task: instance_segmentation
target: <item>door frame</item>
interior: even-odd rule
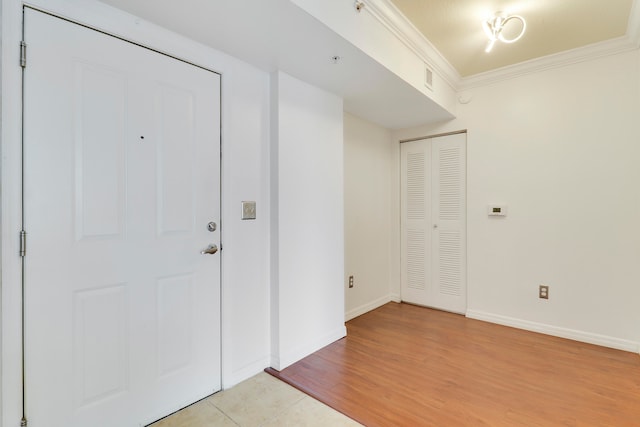
[[[23,274],[22,259],[19,254],[20,232],[23,223],[22,196],[22,144],[23,122],[22,97],[23,80],[20,62],[20,43],[23,38],[23,8],[28,7],[115,37],[220,75],[220,150],[220,222],[224,223],[224,157],[225,79],[226,70],[220,69],[219,52],[184,38],[180,38],[166,29],[150,25],[140,26],[137,19],[123,19],[123,12],[103,4],[88,4],[80,7],[65,0],[0,0],[1,4],[2,70],[1,74],[2,106],[0,110],[0,229],[2,237],[0,244],[0,293],[1,298],[0,315],[0,376],[1,392],[0,411],[1,415],[0,426],[18,425],[23,415],[24,388],[22,371],[23,365],[22,342],[23,320]],[[222,387],[225,383],[225,368],[229,356],[224,354],[230,337],[225,331],[225,307],[224,254],[220,253],[221,377]],[[222,245],[224,235],[221,229],[220,240]]]

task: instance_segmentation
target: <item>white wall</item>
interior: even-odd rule
[[[272,75],[272,216],[272,366],[279,370],[345,335],[343,276],[344,272],[343,165],[343,112],[342,99],[278,71]]]
[[[458,119],[435,126],[396,132],[393,136],[396,140],[468,128],[468,316],[638,352],[640,345],[640,285],[640,270],[637,266],[640,258],[640,166],[640,126],[640,71],[638,50],[523,76],[469,91],[470,103],[458,107]],[[508,203],[508,217],[488,219],[485,206],[490,203]],[[537,299],[539,284],[550,285],[550,300]]]
[[[223,289],[223,387],[227,388],[255,374],[269,365],[270,356],[269,335],[269,167],[269,75],[234,58],[99,3],[89,1],[59,0],[33,0],[32,4],[73,20],[97,27],[222,73],[222,145],[223,149],[222,228],[224,249],[222,253]],[[17,0],[2,0],[2,127],[1,132],[2,170],[2,362],[2,425],[15,426],[21,418],[20,345],[21,304],[20,259],[17,254],[17,238],[20,227],[20,73],[18,48],[21,37],[21,3]],[[240,221],[240,200],[256,200],[258,216],[255,221]]]
[[[391,138],[391,131],[353,115],[344,114],[344,187],[345,209],[345,318],[349,320],[379,306],[397,298],[391,295],[391,284],[399,281],[399,277],[391,276],[391,259],[399,256],[399,252],[391,250],[392,228],[398,224],[392,222],[392,184],[393,180],[391,159],[396,145]],[[354,288],[348,289],[348,279],[350,275],[354,275]]]
[[[269,365],[270,332],[269,323],[269,208],[269,75],[238,61],[223,74],[223,101],[228,108],[222,113],[226,126],[223,130],[223,222],[222,226],[223,250],[223,315],[224,387],[227,388],[256,374]],[[241,220],[241,204],[243,200],[256,201],[256,220]]]
[[[433,100],[452,114],[456,114],[456,94],[455,83],[459,77],[457,72],[413,26],[388,0],[378,0],[365,2],[365,7],[359,12],[355,10],[355,1],[333,0],[291,0],[291,1],[401,78],[423,94]],[[433,83],[430,89],[425,84],[426,66],[433,70]],[[400,34],[401,30],[407,34]]]

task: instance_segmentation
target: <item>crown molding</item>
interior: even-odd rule
[[[633,42],[629,36],[623,36],[614,39],[538,58],[467,77],[461,79],[458,89],[461,91],[487,85],[530,74],[563,67],[574,64],[589,61],[608,56],[636,50],[638,49],[637,43]]]
[[[457,89],[461,78],[459,73],[435,47],[431,43],[400,11],[390,0],[366,0],[366,6],[363,10],[368,12],[383,25],[397,38],[410,49],[429,66],[454,89]]]
[[[640,0],[633,1],[625,36],[562,52],[530,60],[462,78],[459,73],[435,47],[402,13],[390,0],[366,0],[366,6],[364,10],[368,12],[414,53],[428,65],[455,90],[460,91],[471,89],[530,74],[630,51],[640,48]]]

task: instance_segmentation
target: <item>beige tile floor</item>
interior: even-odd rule
[[[149,427],[207,427],[211,426],[232,427],[334,427],[353,427],[362,425],[266,373],[261,373],[229,389],[218,393],[153,424]]]

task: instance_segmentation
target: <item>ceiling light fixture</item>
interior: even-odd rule
[[[483,22],[483,28],[489,39],[485,52],[490,52],[492,49],[496,41],[501,41],[505,43],[513,43],[519,40],[524,35],[526,28],[526,22],[521,16],[515,15],[507,16],[501,12],[496,12],[493,17]],[[512,20],[516,20],[520,21],[522,27],[520,33],[516,36],[508,40],[502,33],[507,23]]]

